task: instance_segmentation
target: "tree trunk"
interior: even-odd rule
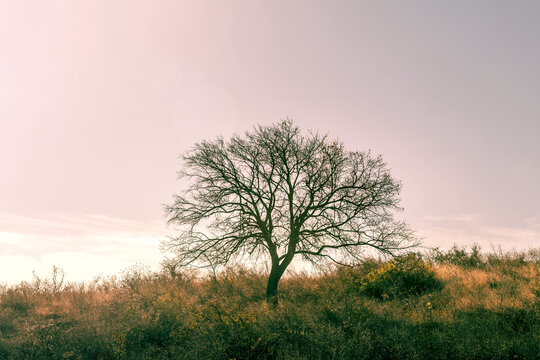
[[[283,273],[278,265],[273,265],[268,279],[267,288],[267,302],[274,307],[278,305],[278,284],[281,277]]]

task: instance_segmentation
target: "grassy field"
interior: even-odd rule
[[[390,261],[369,260],[354,269],[330,269],[312,274],[292,274],[280,282],[280,303],[276,309],[265,302],[265,277],[244,269],[226,270],[212,276],[202,276],[169,268],[158,274],[135,267],[117,278],[102,279],[88,284],[64,284],[61,270],[55,268],[51,277],[0,289],[0,359],[540,359],[540,252],[536,250],[520,253],[501,253],[483,254],[476,248],[467,251],[455,248],[447,252],[435,251],[420,256],[410,255]]]

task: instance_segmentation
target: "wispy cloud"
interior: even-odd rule
[[[50,272],[53,265],[65,269],[67,279],[76,280],[89,280],[98,275],[112,275],[127,267],[138,263],[157,268],[162,257],[159,250],[159,242],[167,236],[164,224],[157,222],[143,222],[100,215],[91,215],[77,216],[65,214],[49,214],[33,217],[4,213],[0,213],[0,282],[7,282],[11,283],[31,279],[33,270],[42,275]]]
[[[4,212],[0,212],[0,229],[9,230],[26,233],[71,234],[75,234],[94,233],[97,229],[101,231],[114,232],[136,231],[137,232],[154,232],[163,230],[163,223],[158,221],[152,222],[144,222],[127,219],[117,218],[99,214],[75,215],[64,213],[44,214],[33,216],[23,216]]]
[[[500,247],[505,250],[509,250],[514,249],[521,250],[540,246],[540,218],[535,218],[525,219],[520,227],[500,225],[489,223],[486,218],[478,214],[456,214],[447,216],[426,216],[416,224],[419,234],[425,238],[424,243],[427,246],[438,246],[443,248],[447,248],[455,244],[462,246],[469,246],[477,244],[486,250]]]
[[[31,280],[33,270],[39,275],[47,275],[55,265],[64,269],[68,280],[90,280],[96,276],[118,274],[121,270],[136,264],[144,264],[157,270],[163,257],[159,249],[159,244],[170,232],[161,221],[148,222],[117,218],[99,214],[78,216],[67,214],[45,214],[33,217],[0,212],[0,282],[14,283]],[[413,224],[420,236],[425,237],[424,245],[448,248],[455,244],[466,246],[477,244],[486,250],[501,246],[504,250],[523,249],[540,246],[540,217],[525,219],[520,227],[515,227],[491,224],[483,216],[476,214],[456,214],[445,216],[428,216]]]

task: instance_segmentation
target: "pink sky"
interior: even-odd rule
[[[100,273],[111,274],[136,263],[159,267],[159,241],[172,231],[164,226],[162,207],[181,186],[175,179],[179,164],[177,156],[199,140],[244,131],[258,123],[268,124],[289,116],[303,128],[319,130],[344,141],[348,148],[381,153],[403,185],[403,214],[429,245],[447,247],[454,243],[522,249],[540,246],[540,147],[537,140],[540,129],[540,21],[540,3],[529,1],[378,2],[368,1],[275,1],[271,2],[229,1],[14,1],[0,3],[0,269],[0,282],[31,279],[32,270],[45,274],[56,264],[75,280],[88,279]]]

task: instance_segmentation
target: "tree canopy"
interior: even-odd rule
[[[165,206],[168,223],[177,226],[179,234],[166,242],[166,248],[172,251],[180,265],[216,266],[237,259],[266,256],[270,266],[267,294],[269,299],[276,297],[278,281],[296,255],[314,263],[323,258],[339,264],[350,264],[362,259],[363,250],[370,248],[392,255],[415,244],[415,237],[407,225],[394,217],[399,208],[401,183],[393,178],[381,156],[373,156],[370,152],[347,151],[341,142],[313,132],[304,133],[289,119],[277,124],[257,127],[240,135],[234,135],[227,141],[220,137],[214,140],[200,142],[182,156],[184,164],[178,176],[189,184],[180,194],[174,195],[174,203]]]

